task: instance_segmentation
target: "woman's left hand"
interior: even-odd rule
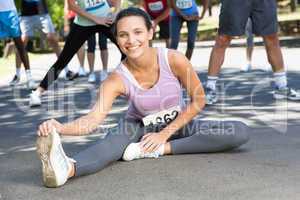
[[[156,133],[150,132],[152,133],[148,133],[143,136],[140,143],[140,147],[142,148],[143,152],[147,153],[157,151],[160,146],[161,145],[166,143],[168,138],[169,138],[166,134],[160,133]]]
[[[193,16],[189,16],[188,20],[191,21],[197,21],[203,19],[197,15],[191,15]]]

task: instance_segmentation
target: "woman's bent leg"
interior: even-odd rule
[[[210,121],[194,120],[180,130],[177,134],[172,137],[170,141],[171,149],[172,154],[200,153],[206,153],[219,152],[233,149],[238,147],[245,143],[249,140],[249,128],[244,123],[237,121]]]

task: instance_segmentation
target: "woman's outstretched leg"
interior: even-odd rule
[[[76,155],[72,159],[65,155],[61,142],[60,137],[56,131],[54,131],[47,136],[39,136],[37,142],[37,152],[42,163],[43,181],[45,186],[50,187],[58,187],[63,185],[70,178],[74,176],[79,176],[94,173],[102,169],[109,164],[120,159],[121,158],[126,147],[132,142],[136,142],[141,138],[144,133],[144,129],[139,122],[128,121],[124,120],[119,123],[119,126],[109,131],[105,138],[99,140],[93,145]]]

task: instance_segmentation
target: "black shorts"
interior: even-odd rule
[[[160,29],[159,32],[159,38],[162,39],[169,39],[170,37],[170,31],[169,22],[163,21],[161,21],[158,25]]]
[[[105,34],[101,32],[98,32],[98,43],[100,50],[107,50],[107,38]],[[94,53],[96,49],[96,35],[91,35],[93,36],[89,37],[88,42],[88,47],[87,52],[92,53]]]
[[[250,17],[252,21],[253,25],[253,33],[257,35],[269,35],[277,32],[278,27],[277,14],[277,0],[221,0],[221,10],[219,18],[219,34],[224,35],[237,36],[244,35],[247,22],[248,18]]]

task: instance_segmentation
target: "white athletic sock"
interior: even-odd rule
[[[26,70],[26,74],[27,80],[28,81],[32,79],[31,72],[30,70]]]
[[[275,72],[274,74],[273,72],[274,80],[275,84],[278,89],[286,88],[287,86],[287,79],[286,72]]]
[[[216,83],[218,79],[218,76],[207,76],[207,80],[206,87],[212,89],[212,90],[216,90]]]
[[[164,155],[164,153],[165,145],[164,144],[160,145],[160,146],[157,151],[158,152],[160,156]]]
[[[21,68],[16,68],[16,76],[19,77],[20,77],[21,73]]]

